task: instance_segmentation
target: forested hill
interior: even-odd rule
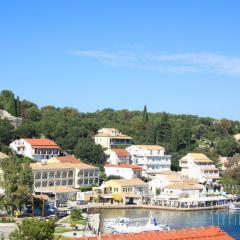
[[[219,120],[211,118],[201,117],[190,115],[177,115],[165,113],[148,113],[146,107],[141,111],[136,111],[105,109],[91,113],[83,113],[73,108],[67,107],[63,108],[59,108],[52,106],[47,106],[40,108],[34,103],[24,100],[20,101],[11,91],[5,90],[0,93],[0,108],[9,111],[12,115],[22,117],[23,119],[23,124],[15,130],[7,121],[0,120],[0,151],[8,152],[7,146],[13,139],[23,137],[44,137],[54,139],[61,147],[65,151],[69,153],[74,154],[86,161],[96,164],[101,164],[104,159],[101,147],[94,144],[92,138],[99,128],[106,127],[114,127],[131,136],[135,139],[135,143],[140,144],[158,144],[166,147],[168,153],[173,155],[174,168],[177,168],[177,160],[186,153],[194,151],[206,153],[210,157],[215,160],[221,155],[226,156],[232,156],[240,151],[239,146],[234,140],[233,135],[240,132],[240,122],[225,119]]]

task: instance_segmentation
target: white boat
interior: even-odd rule
[[[240,204],[236,205],[238,204],[234,203],[236,204],[232,203],[229,205],[229,210],[240,210]]]
[[[115,234],[118,233],[133,233],[151,231],[166,231],[170,230],[170,227],[166,224],[159,224],[156,219],[151,216],[148,218],[140,218],[134,219],[124,218],[106,219],[104,222],[104,226],[105,228],[110,230],[111,228],[111,233]]]

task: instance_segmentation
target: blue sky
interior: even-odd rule
[[[81,111],[93,111],[107,107],[118,109],[128,108],[141,110],[146,103],[148,110],[153,112],[162,111],[173,113],[198,114],[196,115],[240,120],[239,96],[240,84],[240,17],[239,13],[240,1],[222,0],[180,0],[94,0],[60,0],[18,1],[4,0],[0,4],[0,89],[10,89],[22,98],[26,98],[42,106],[46,105],[69,106],[77,108]]]

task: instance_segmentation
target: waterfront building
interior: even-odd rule
[[[48,159],[52,157],[57,156],[60,154],[60,147],[53,141],[49,139],[39,139],[21,138],[23,139],[18,139],[14,141],[10,144],[10,147],[14,152],[15,150],[16,154],[24,156],[24,157],[28,157],[37,161],[40,161],[44,159]]]
[[[212,183],[216,182],[216,180],[220,179],[219,174],[219,169],[216,168],[212,160],[211,160],[205,155],[201,153],[189,153],[179,160],[179,165],[181,168],[181,174],[187,178],[191,178],[196,179],[201,183]]]
[[[96,186],[99,184],[99,168],[83,163],[77,163],[65,162],[61,163],[57,162],[52,162],[52,158],[50,161],[33,163],[30,166],[32,170],[34,178],[34,191],[37,192],[42,191],[46,188],[63,187],[69,187],[76,188]]]
[[[123,148],[111,148],[113,149],[108,149],[104,152],[108,159],[107,160],[108,163],[113,164],[119,164],[123,163],[128,164],[130,163],[130,156],[127,150]]]
[[[162,173],[155,175],[153,179],[148,182],[150,192],[151,192],[153,196],[156,196],[161,194],[166,186],[170,185],[170,184],[182,182],[182,178],[180,174],[180,173],[172,171],[163,171]]]
[[[106,164],[104,167],[106,176],[108,177],[112,175],[117,176],[121,178],[128,179],[137,178],[141,178],[142,176],[142,168],[136,165],[128,164]]]
[[[171,156],[169,155],[165,155],[165,150],[163,147],[156,145],[133,145],[126,148],[129,153],[130,154],[132,163],[134,164],[142,167],[145,175],[160,173],[162,171],[170,170],[171,166]]]
[[[196,183],[193,181],[181,181],[183,182],[178,182],[172,183],[168,185],[163,188],[163,195],[167,195],[173,198],[189,198],[189,197],[193,198],[200,197],[201,194],[204,189],[204,186]]]
[[[142,203],[143,199],[143,198],[148,196],[148,185],[144,182],[137,178],[133,178],[135,179],[124,179],[110,180],[104,183],[98,188],[94,189],[95,193],[98,193],[101,198],[105,199],[105,201],[109,201],[113,202],[114,201],[123,202],[123,204],[137,204]]]
[[[225,240],[235,240],[225,232],[220,229],[220,227],[216,226],[209,226],[207,227],[201,227],[187,228],[178,230],[162,231],[154,231],[135,233],[119,234],[107,235],[88,237],[74,237],[70,239],[75,240],[100,240],[98,239],[105,240],[134,240],[132,239],[141,240],[156,240],[160,239],[165,240],[181,240],[185,239],[190,240]]]
[[[100,144],[103,148],[107,148],[108,149],[116,147],[122,145],[122,146],[131,145],[133,141],[132,137],[126,135],[121,133],[120,131],[114,128],[103,128],[97,131],[99,132],[94,136],[94,139],[96,144]]]

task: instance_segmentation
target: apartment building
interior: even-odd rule
[[[28,157],[37,161],[40,161],[44,159],[48,159],[52,157],[57,156],[60,154],[60,147],[53,141],[49,139],[39,139],[21,138],[23,139],[18,139],[14,141],[10,144],[10,148],[18,154],[23,156]]]
[[[81,162],[80,163],[62,162],[55,162],[51,158],[50,161],[33,163],[30,166],[32,170],[34,178],[34,191],[40,192],[42,188],[65,187],[70,187],[78,189],[82,187],[86,187],[95,186],[99,184],[99,172],[98,168]]]
[[[99,132],[94,136],[94,139],[96,144],[100,144],[103,148],[107,148],[108,149],[113,148],[117,146],[123,145],[123,146],[127,145],[131,145],[133,141],[132,137],[126,135],[121,133],[120,131],[114,128],[103,128],[97,131]]]
[[[169,155],[165,155],[165,150],[163,147],[156,145],[133,145],[126,148],[126,149],[129,153],[130,154],[132,163],[139,166],[143,168],[144,172],[144,174],[148,175],[149,174],[154,174],[159,173],[162,171],[169,171],[171,167],[171,156]]]
[[[186,177],[188,178],[197,179],[199,183],[213,183],[220,179],[219,174],[219,169],[216,168],[212,160],[211,160],[205,155],[201,153],[189,153],[179,160],[179,165],[181,168],[181,174]]]
[[[125,149],[115,148],[111,148],[113,149],[109,149],[105,151],[105,155],[108,157],[107,162],[111,164],[129,164],[130,162],[130,156],[127,150]]]
[[[117,200],[118,201],[122,201],[125,205],[125,203],[130,204],[136,203],[140,203],[142,202],[144,197],[147,196],[148,192],[148,185],[141,180],[137,178],[133,178],[135,179],[126,179],[110,180],[106,182],[101,186],[97,188],[101,190],[101,197],[107,199],[111,201]]]
[[[108,177],[111,176],[117,176],[121,178],[127,179],[140,178],[142,177],[142,168],[136,165],[128,164],[106,164],[104,167],[106,176]]]

